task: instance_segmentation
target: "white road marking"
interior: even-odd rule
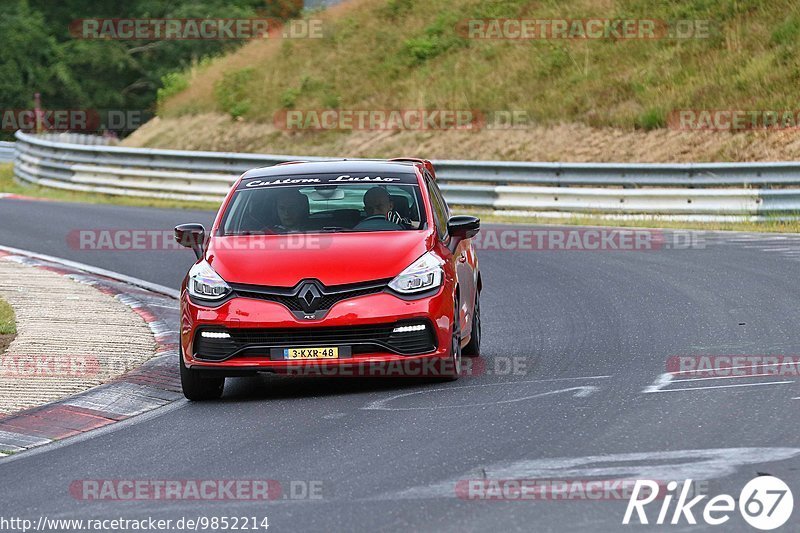
[[[537,380],[532,380],[527,382],[546,382],[567,381],[572,380],[595,379],[607,379],[613,376],[610,375],[600,375],[596,376],[589,376],[573,377],[553,378]]]
[[[672,480],[695,479],[707,480],[725,477],[735,473],[742,466],[788,460],[800,454],[800,448],[720,448],[688,450],[613,454],[579,457],[569,457],[522,460],[496,464],[466,472],[457,477],[427,485],[421,485],[393,493],[381,495],[374,498],[379,500],[400,499],[457,498],[456,487],[459,481],[484,478],[493,480],[514,479],[540,479],[559,480],[599,478],[604,479],[639,479]]]
[[[599,390],[599,387],[591,386],[584,386],[579,388],[582,389],[574,394],[574,397],[586,397]]]
[[[686,382],[701,381],[709,380],[732,379],[748,378],[759,377],[775,377],[775,374],[763,373],[765,374],[734,375],[736,376],[717,376],[713,377],[691,378],[673,380],[674,383]]]
[[[394,395],[388,398],[375,401],[359,409],[367,410],[403,411],[416,410],[427,410],[495,405],[518,402],[561,393],[575,391],[574,397],[586,397],[597,391],[600,387],[590,386],[579,386],[545,392],[519,398],[478,403],[450,405],[446,405],[418,407],[386,407],[387,403],[406,397],[443,391],[450,391],[471,388],[481,387],[504,386],[519,384],[540,383],[556,381],[587,379],[603,379],[610,376],[592,376],[583,378],[556,378],[544,380],[536,380],[496,383],[480,384],[422,390]]]
[[[663,373],[656,378],[655,382],[651,385],[647,386],[641,393],[649,393],[660,392],[662,388],[670,384],[673,380],[673,373]]]
[[[644,392],[676,392],[700,390],[720,389],[727,388],[745,387],[790,384],[795,383],[795,381],[779,381],[777,382],[753,383],[744,384],[726,385],[711,386],[670,389],[665,389],[646,391]]]
[[[750,374],[731,376],[717,376],[675,379],[687,374],[689,375],[697,373],[711,372],[715,369],[699,369],[669,372],[659,375],[653,383],[642,390],[642,393],[671,392],[718,389],[739,387],[771,385],[787,384],[794,383],[794,381],[781,381],[760,383],[729,385],[720,385],[701,387],[686,387],[680,388],[666,389],[664,388],[673,383],[729,379],[764,377],[776,377],[776,374],[763,373],[757,374]],[[791,362],[787,363],[781,363],[759,364],[729,367],[724,368],[726,371],[730,370],[775,367],[786,365],[793,365],[797,366],[799,362]]]

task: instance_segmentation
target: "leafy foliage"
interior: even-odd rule
[[[164,99],[183,89],[188,82],[180,73],[202,58],[220,55],[241,45],[243,41],[225,40],[90,40],[77,38],[69,31],[82,19],[107,18],[288,18],[296,16],[302,8],[302,0],[177,0],[166,2],[159,0],[129,0],[123,3],[116,0],[3,0],[0,4],[0,18],[3,22],[3,45],[0,49],[0,100],[4,109],[27,109],[32,107],[34,93],[40,93],[43,109],[115,109],[153,111],[158,97]]]

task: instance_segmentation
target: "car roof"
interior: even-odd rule
[[[402,175],[414,174],[416,162],[408,161],[362,160],[342,160],[302,162],[250,169],[241,178],[246,179],[266,177],[315,174],[354,173],[404,174]]]

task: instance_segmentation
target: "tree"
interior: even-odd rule
[[[4,21],[0,51],[0,100],[4,109],[31,108],[33,93],[41,93],[43,107],[47,109],[83,109],[104,110],[113,109],[151,111],[155,108],[156,94],[164,75],[183,70],[202,57],[220,54],[241,45],[242,41],[184,40],[139,41],[79,39],[70,30],[79,19],[106,18],[238,18],[267,17],[290,18],[299,14],[302,9],[302,0],[177,0],[168,2],[160,0],[94,0],[90,3],[82,0],[5,0],[0,3],[0,17]]]

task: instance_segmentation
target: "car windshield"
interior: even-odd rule
[[[424,229],[426,222],[425,212],[419,187],[415,184],[353,183],[312,185],[274,185],[280,181],[271,178],[266,184],[271,186],[240,187],[235,193],[224,214],[221,226],[221,235],[284,234],[291,233],[401,231]]]

